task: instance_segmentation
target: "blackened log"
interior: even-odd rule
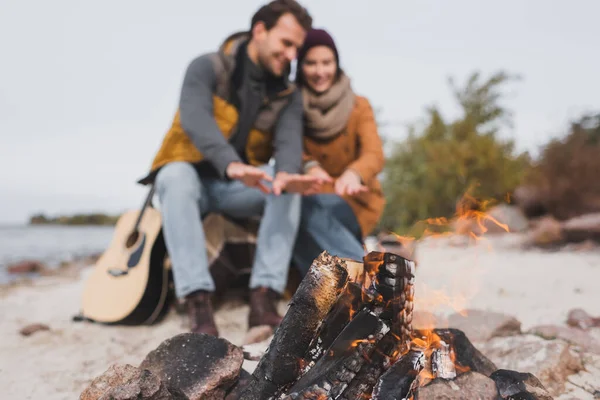
[[[526,400],[551,400],[552,396],[547,391],[539,379],[530,373],[522,373],[515,371],[500,369],[491,374],[490,378],[495,381],[499,393],[502,399]]]
[[[315,337],[320,324],[337,300],[348,281],[348,274],[342,260],[323,251],[314,262],[292,298],[287,312],[281,324],[276,330],[268,350],[261,359],[254,372],[252,380],[241,396],[246,400],[263,400],[270,399],[286,386],[296,381],[301,371],[304,357],[311,342]]]
[[[398,357],[401,345],[398,337],[390,331],[382,339],[377,345],[371,356],[368,364],[363,366],[344,392],[342,398],[345,400],[351,400],[369,398],[378,380],[385,370],[387,370]]]
[[[314,366],[305,373],[287,392],[291,394],[295,393],[301,396],[314,392],[314,387],[323,388],[329,397],[336,398],[346,389],[349,383],[353,380],[364,364],[370,362],[370,357],[377,344],[390,329],[384,323],[368,309],[362,309],[345,328]]]
[[[444,342],[450,346],[450,351],[454,353],[455,357],[454,361],[457,374],[458,375],[468,371],[472,371],[477,372],[489,377],[497,368],[493,362],[486,357],[477,349],[473,345],[467,337],[461,330],[451,328],[449,329],[434,329],[433,332],[441,338]],[[430,335],[429,331],[421,330],[414,330],[414,338],[425,338]]]
[[[366,294],[358,284],[351,282],[346,287],[339,299],[334,306],[321,325],[318,336],[312,342],[305,358],[307,362],[307,370],[313,366],[322,356],[359,310],[372,299]]]
[[[417,378],[425,363],[424,354],[421,350],[412,350],[405,354],[381,376],[377,384],[374,388],[372,395],[372,400],[402,400],[410,398],[417,386]]]
[[[379,252],[370,252],[364,259],[365,270],[375,272],[372,284],[368,291],[375,299],[374,310],[384,321],[389,322],[392,332],[398,336],[404,344],[403,352],[408,350],[412,332],[412,323],[414,292],[415,266],[413,261],[409,261],[395,254]]]

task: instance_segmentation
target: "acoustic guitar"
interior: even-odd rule
[[[135,210],[124,213],[117,222],[110,245],[97,261],[90,276],[84,285],[80,318],[102,323],[131,325],[152,324],[161,316],[167,307],[167,297],[169,286],[169,269],[165,267],[166,248],[162,234],[160,213],[150,205],[154,191],[153,185],[144,204],[140,211]]]

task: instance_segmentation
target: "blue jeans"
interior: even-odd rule
[[[362,243],[361,229],[351,208],[344,199],[335,194],[319,194],[302,197],[301,220],[293,256],[294,263],[303,276],[307,273],[314,259],[325,250],[332,255],[361,261],[365,253]]]
[[[297,194],[268,195],[255,188],[249,188],[238,180],[228,181],[216,178],[200,178],[192,165],[184,162],[173,162],[162,167],[156,178],[156,190],[159,198],[163,224],[163,232],[167,248],[172,264],[176,294],[180,299],[197,290],[214,291],[215,286],[209,270],[204,231],[200,216],[213,212],[237,218],[262,216],[258,233],[255,257],[254,258],[249,288],[268,287],[280,293],[284,291],[287,281],[289,268],[300,219],[301,197]],[[265,165],[260,168],[273,175],[273,167]]]

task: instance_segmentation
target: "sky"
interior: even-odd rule
[[[190,60],[203,53],[215,50],[229,33],[247,29],[252,15],[264,2],[253,0],[204,1],[180,0],[114,0],[92,1],[70,0],[0,0],[0,224],[26,223],[30,215],[39,211],[51,215],[98,211],[116,213],[141,206],[148,189],[135,182],[146,173],[176,110],[183,74]],[[310,10],[315,26],[327,29],[337,42],[341,64],[351,79],[355,92],[367,97],[375,108],[381,108],[381,118],[391,123],[381,134],[400,141],[406,134],[406,125],[423,117],[426,107],[436,104],[448,118],[458,112],[447,81],[450,76],[463,83],[472,72],[480,71],[484,77],[500,70],[519,75],[522,80],[508,85],[505,103],[514,113],[514,128],[502,134],[516,141],[518,149],[536,154],[543,143],[566,132],[569,121],[590,110],[600,110],[598,87],[600,55],[598,51],[600,0],[508,0],[501,2],[473,0],[376,0],[307,0],[300,2]]]

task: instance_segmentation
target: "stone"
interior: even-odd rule
[[[459,376],[454,380],[449,381],[437,378],[427,385],[418,389],[418,400],[498,400],[498,394],[495,382],[491,379],[482,374],[475,372],[468,372]]]
[[[487,231],[487,233],[525,232],[529,227],[529,222],[521,210],[516,206],[505,204],[501,204],[492,208],[486,213],[486,217],[481,220],[482,224]]]
[[[580,308],[576,308],[569,311],[567,318],[567,325],[572,327],[586,330],[593,327],[600,327],[600,318],[596,318],[590,315],[584,310]]]
[[[590,239],[596,241],[600,241],[600,213],[592,213],[590,214],[586,214],[576,217],[570,219],[561,223],[562,232],[567,241],[572,242],[582,242]]]
[[[554,218],[549,216],[547,216],[539,219],[526,237],[525,245],[536,246],[544,248],[551,248],[565,243],[565,238],[562,231],[561,223]]]
[[[226,340],[211,335],[192,333],[182,333],[162,342],[156,349],[149,353],[140,365],[139,369],[147,369],[158,376],[172,388],[180,389],[191,400],[198,400],[223,399],[226,393],[235,383],[239,376],[243,361],[243,350]]]
[[[128,364],[124,365],[114,365],[108,368],[106,372],[93,380],[89,387],[84,390],[80,396],[80,400],[188,400],[184,394],[176,390],[170,391],[164,382],[158,377],[147,370],[142,370],[131,365]]]
[[[508,370],[500,369],[491,374],[490,378],[494,380],[499,393],[502,399],[515,398],[529,398],[537,400],[552,400],[552,396],[547,391],[537,377],[529,373],[524,373]]]
[[[37,261],[21,261],[21,262],[10,265],[6,268],[7,272],[11,274],[21,274],[34,273],[38,273],[42,271],[46,268],[41,262]]]
[[[583,366],[580,358],[575,356],[571,350],[571,346],[566,342],[560,339],[546,340],[536,335],[527,334],[516,336],[495,338],[479,346],[479,350],[492,361],[498,368],[516,371],[521,371],[530,373],[537,377],[552,396],[556,396],[564,392],[568,376],[581,371]]]
[[[29,336],[37,332],[44,331],[49,331],[50,327],[48,325],[44,324],[37,323],[35,324],[31,324],[26,326],[22,328],[19,332],[22,336]]]
[[[490,311],[474,310],[466,310],[461,314],[457,313],[453,314],[448,317],[448,326],[463,331],[472,342],[486,341],[495,337],[502,337],[521,334],[521,322],[514,317],[499,313]]]
[[[558,326],[554,325],[543,325],[531,328],[528,333],[536,335],[548,340],[553,339],[561,339],[581,349],[586,352],[591,352],[596,354],[600,354],[600,342],[589,333],[583,330],[571,327]]]

